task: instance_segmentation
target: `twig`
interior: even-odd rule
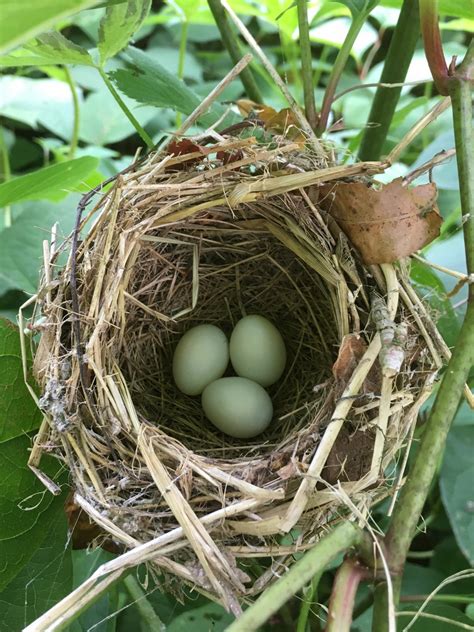
[[[263,593],[252,606],[247,609],[238,619],[227,628],[225,632],[254,632],[274,613],[315,576],[316,573],[324,569],[329,562],[342,552],[346,551],[360,542],[362,537],[362,531],[351,522],[345,521],[340,524],[330,533],[322,539],[298,561],[274,584]]]
[[[404,0],[396,27],[395,27],[385,61],[379,85],[372,104],[368,119],[368,125],[365,129],[359,149],[358,156],[360,160],[375,160],[380,158],[400,94],[419,36],[419,23],[418,0]]]
[[[312,61],[311,44],[309,35],[309,31],[307,7],[307,0],[297,0],[298,19],[302,78],[303,84],[305,109],[306,117],[312,129],[316,129],[317,118],[314,91]]]
[[[231,28],[225,11],[222,6],[220,0],[208,0],[208,4],[215,20],[221,36],[222,42],[227,50],[231,59],[234,64],[238,63],[242,56],[238,40]],[[258,103],[262,103],[263,99],[252,72],[250,68],[245,68],[242,72],[240,77],[248,98]]]
[[[187,117],[175,134],[175,136],[182,136],[194,123],[199,117],[203,115],[229,84],[240,74],[244,72],[246,68],[253,58],[251,54],[246,54],[232,69],[215,87],[193,112]]]
[[[222,5],[256,55],[260,60],[267,71],[284,96],[291,107],[297,119],[302,131],[306,134],[317,154],[322,157],[325,157],[325,152],[319,140],[318,140],[299,105],[276,70],[249,31],[240,19],[228,4],[226,0],[221,0]]]

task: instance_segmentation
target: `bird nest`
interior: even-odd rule
[[[53,491],[55,485],[40,471],[40,452],[52,453],[69,467],[75,502],[102,530],[95,543],[109,539],[130,552],[129,564],[147,561],[162,585],[191,585],[237,613],[242,602],[261,592],[298,553],[312,546],[335,520],[365,518],[370,507],[397,487],[403,475],[403,460],[421,404],[429,394],[434,368],[440,364],[432,324],[412,289],[403,266],[365,266],[323,204],[328,195],[322,184],[352,178],[371,186],[366,166],[326,166],[320,157],[284,139],[264,144],[251,137],[238,139],[230,137],[206,147],[183,141],[151,155],[121,174],[84,219],[79,215],[76,230],[59,248],[53,244],[46,252],[46,263],[33,319],[41,333],[39,344],[33,336],[34,370],[42,392],[39,404],[46,416],[33,449],[31,465]],[[172,378],[172,354],[181,335],[195,324],[213,323],[229,334],[242,315],[261,314],[278,326],[287,346],[288,360],[284,375],[269,391],[275,408],[271,425],[262,435],[245,441],[225,436],[205,419],[199,399],[179,393]],[[251,558],[263,558],[258,567]]]

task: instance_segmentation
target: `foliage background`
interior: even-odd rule
[[[74,0],[44,0],[39,11],[34,0],[22,1],[20,13],[4,0],[0,0],[0,51],[0,180],[0,400],[0,581],[1,631],[19,630],[59,600],[111,555],[103,551],[72,550],[63,509],[65,497],[52,498],[25,467],[32,434],[40,420],[23,383],[18,334],[14,327],[18,307],[35,292],[41,264],[43,240],[49,238],[51,226],[58,221],[58,238],[66,236],[73,226],[75,208],[82,193],[129,165],[144,142],[159,144],[232,67],[207,3],[202,0],[171,0],[167,2],[111,2],[109,8],[86,8],[99,3]],[[474,419],[466,404],[461,404],[406,567],[403,586],[402,609],[417,610],[423,598],[449,576],[474,564],[473,450],[474,446]],[[196,632],[225,629],[232,618],[219,607],[192,593],[183,605],[145,581],[145,569],[137,569],[138,582],[128,579],[112,589],[71,625],[71,630],[148,630],[160,620],[169,632],[185,631],[191,624]],[[333,121],[343,122],[329,134],[344,162],[355,159],[376,87],[350,88],[378,82],[401,1],[370,2],[373,8],[355,42],[338,87],[339,98],[334,102]],[[238,0],[230,3],[246,23],[299,102],[303,102],[296,9],[289,0],[247,2]],[[318,0],[308,3],[316,101],[320,105],[328,76],[351,23],[351,10],[368,3]],[[441,236],[422,253],[428,261],[462,273],[466,271],[456,166],[452,159],[433,170],[444,221]],[[440,331],[449,345],[454,346],[466,305],[466,287],[449,299],[447,293],[456,285],[456,278],[414,260],[411,276],[420,294],[436,309]],[[419,40],[384,148],[386,154],[438,99]],[[452,620],[452,624],[421,617],[411,629],[417,632],[458,629],[460,625],[474,625],[474,577],[444,585],[427,611]],[[455,146],[449,110],[428,127],[380,180],[388,181],[417,167],[441,151]],[[469,2],[446,0],[440,3],[445,54],[462,56],[474,26]],[[324,573],[308,619],[308,629],[319,630],[334,574],[334,568]],[[260,66],[251,65],[264,103],[279,110],[287,104]],[[266,627],[295,630],[303,594],[289,602]],[[367,585],[359,592],[354,631],[370,631],[372,589]],[[238,80],[227,88],[222,99],[229,102],[245,95]],[[114,91],[146,132],[140,136],[118,103]],[[67,487],[67,475],[52,461],[47,470]],[[224,112],[225,104],[199,121],[204,127]],[[373,517],[384,528],[386,506],[378,507]],[[53,26],[61,33],[30,40]],[[401,630],[410,619],[398,618]]]

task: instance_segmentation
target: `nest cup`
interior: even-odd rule
[[[288,142],[263,146],[254,139],[226,139],[215,146],[154,154],[119,177],[77,228],[88,234],[81,242],[78,231],[48,256],[34,318],[41,312],[42,336],[35,348],[35,372],[42,389],[40,404],[46,417],[36,441],[36,453],[46,450],[68,463],[76,502],[103,531],[96,544],[108,539],[139,552],[135,563],[147,561],[164,587],[192,586],[238,614],[241,602],[259,593],[291,563],[294,553],[311,547],[335,520],[362,519],[372,504],[387,495],[397,475],[395,456],[409,441],[419,407],[429,393],[435,363],[417,319],[416,298],[404,273],[390,266],[365,268],[341,231],[321,209],[318,185],[335,177],[344,178],[344,168],[326,169],[318,157]],[[240,317],[252,313],[264,315],[278,327],[287,345],[288,361],[283,377],[269,389],[274,405],[274,417],[267,431],[251,440],[237,440],[220,433],[203,415],[200,399],[180,393],[172,380],[172,354],[183,332],[200,323],[213,323],[229,334]],[[370,315],[375,297],[381,298],[388,319],[407,325],[405,359],[399,374],[385,378],[378,359],[381,342]],[[58,270],[57,259],[64,250],[70,252],[67,264]],[[258,572],[251,558],[261,558]],[[404,300],[397,300],[402,287]]]

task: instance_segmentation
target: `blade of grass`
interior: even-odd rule
[[[397,24],[394,30],[380,80],[380,84],[403,84],[419,37],[419,21],[418,0],[404,0]],[[368,118],[368,125],[364,131],[359,149],[358,158],[363,161],[380,159],[383,148],[401,91],[401,86],[396,88],[390,88],[379,86],[375,95]]]
[[[70,89],[73,103],[73,127],[69,152],[69,159],[74,159],[78,144],[80,120],[80,106],[76,86],[68,67],[64,66],[65,77]]]
[[[0,126],[0,150],[2,161],[3,177],[3,181],[6,182],[11,179],[11,170],[9,157],[8,148],[6,144],[2,126]],[[11,205],[4,206],[4,227],[6,228],[10,227],[12,223]]]

